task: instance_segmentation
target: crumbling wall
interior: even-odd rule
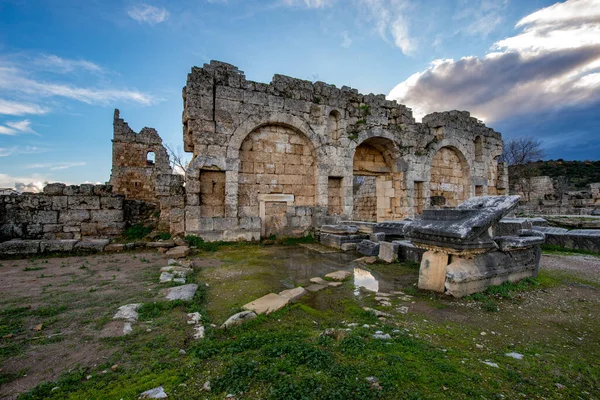
[[[477,192],[484,194],[499,190],[507,182],[498,159],[502,152],[502,140],[500,134],[464,112],[455,111],[430,114],[420,123],[416,123],[408,107],[385,99],[384,95],[364,95],[349,87],[337,88],[322,82],[315,83],[276,74],[269,84],[249,81],[237,67],[213,60],[201,68],[193,67],[183,91],[184,110],[182,115],[184,150],[194,155],[186,175],[184,217],[186,233],[199,235],[207,239],[255,239],[269,231],[275,230],[304,232],[305,224],[313,226],[345,219],[361,219],[361,197],[356,197],[351,185],[356,174],[377,174],[375,216],[377,220],[411,217],[431,204],[431,176],[434,157],[443,148],[452,148],[464,163],[463,199]],[[199,200],[203,186],[202,177],[205,170],[224,172],[225,181],[222,207],[214,209],[214,204],[202,204]],[[300,157],[301,163],[286,162],[294,172],[290,175],[283,166],[285,176],[310,175],[295,172],[314,167],[314,179],[297,181],[290,177],[302,192],[291,193],[279,179],[278,163],[271,158],[283,156],[290,161]],[[340,207],[336,196],[331,196],[330,178],[340,178]],[[255,143],[268,143],[265,150],[250,156]],[[260,135],[281,137],[262,141],[255,138]],[[364,159],[361,155],[366,149],[373,160]],[[291,143],[291,137],[302,138],[302,143]],[[264,205],[265,218],[261,218],[261,201]],[[382,158],[386,162],[380,167],[376,166]],[[278,142],[285,135],[287,142]],[[303,148],[298,154],[295,145]],[[337,202],[330,207],[329,200]],[[312,157],[310,162],[301,158]],[[420,193],[415,197],[415,187]]]
[[[80,239],[84,237],[113,237],[121,234],[125,228],[127,219],[125,213],[124,196],[112,193],[111,187],[107,185],[97,185],[85,184],[78,186],[68,186],[58,183],[46,185],[42,193],[28,193],[4,195],[0,196],[0,240],[7,240],[15,238],[30,239]],[[131,210],[140,210],[133,205]],[[133,212],[134,216],[140,213]]]
[[[521,196],[521,201],[516,213],[525,214],[556,215],[600,215],[600,183],[591,183],[588,190],[572,191],[567,191],[567,181],[564,177],[552,178],[548,176],[537,176],[539,177],[523,178],[514,183],[513,190],[517,195]]]
[[[114,134],[113,141],[112,168],[110,183],[113,187],[114,192],[122,194],[128,199],[133,199],[151,202],[158,202],[156,195],[156,182],[160,174],[170,173],[169,156],[166,150],[162,144],[162,140],[155,129],[145,127],[138,133],[134,132],[121,117],[118,109],[114,111],[113,128]]]

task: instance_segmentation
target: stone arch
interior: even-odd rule
[[[401,206],[403,187],[403,172],[399,170],[399,155],[397,143],[392,135],[378,136],[367,134],[358,142],[352,151],[353,157],[353,218],[358,220],[373,221],[379,221],[399,218]]]
[[[302,132],[288,124],[271,124],[259,125],[247,135],[241,143],[238,153],[239,157],[237,201],[239,217],[260,218],[262,223],[261,231],[263,236],[276,235],[297,235],[310,228],[313,222],[307,209],[316,206],[317,164],[317,157],[315,149],[309,138]]]
[[[302,133],[309,139],[314,149],[318,149],[321,145],[321,140],[311,127],[302,119],[296,116],[290,114],[278,112],[273,112],[263,116],[255,115],[251,116],[239,125],[235,130],[229,141],[227,148],[227,157],[234,159],[239,158],[239,149],[246,136],[255,130],[263,126],[270,125],[277,125],[290,128]]]
[[[146,163],[148,166],[152,166],[155,165],[156,157],[155,151],[149,150],[146,155]]]
[[[431,206],[444,206],[455,207],[470,197],[471,190],[470,179],[470,168],[467,160],[463,153],[455,146],[448,145],[439,147],[431,159],[429,184],[430,202]]]

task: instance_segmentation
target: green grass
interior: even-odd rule
[[[148,235],[148,234],[152,232],[152,227],[148,226],[144,226],[143,224],[136,224],[125,230],[124,235],[126,239],[130,240],[141,239]]]

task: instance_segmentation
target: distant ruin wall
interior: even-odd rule
[[[560,177],[554,179],[548,176],[539,176],[526,179],[520,179],[512,185],[514,193],[521,196],[521,203],[517,209],[517,213],[525,214],[554,215],[600,215],[600,183],[591,183],[588,190],[571,191],[567,189],[566,179]]]
[[[156,208],[143,202],[125,200],[124,196],[112,193],[112,186],[85,184],[78,186],[69,186],[59,183],[46,185],[42,193],[31,193],[0,195],[0,242],[16,238],[25,239],[80,239],[85,237],[94,238],[106,238],[120,235],[129,224],[141,222],[151,213],[155,212]]]

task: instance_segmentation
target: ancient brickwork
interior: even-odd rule
[[[417,124],[409,108],[379,95],[364,95],[348,87],[337,88],[322,82],[313,83],[276,74],[269,84],[249,81],[241,71],[229,64],[213,61],[200,68],[193,68],[183,89],[183,128],[184,150],[194,154],[186,175],[183,208],[179,202],[168,213],[177,216],[171,226],[172,233],[197,234],[209,240],[257,239],[268,234],[302,234],[312,227],[345,219],[385,220],[411,217],[432,205],[434,198],[453,203],[478,193],[487,194],[507,188],[505,166],[498,161],[502,151],[502,136],[465,112],[454,111],[430,114]],[[364,190],[353,191],[353,180],[358,176],[373,179]],[[206,171],[220,171],[219,180],[210,178]],[[452,190],[444,190],[445,185],[452,185]],[[450,169],[444,162],[454,163]]]
[[[572,191],[568,190],[566,179],[560,177],[555,179],[547,176],[539,176],[526,179],[521,179],[515,182],[512,189],[517,195],[521,196],[521,202],[517,210],[518,213],[529,214],[552,215],[600,215],[600,183],[592,183],[587,190]]]
[[[113,237],[122,233],[126,225],[126,208],[124,196],[112,193],[111,187],[106,185],[96,185],[86,184],[78,186],[68,186],[58,183],[47,185],[42,193],[28,193],[4,195],[0,196],[0,240],[6,240],[14,238],[31,239],[80,239],[84,237]]]
[[[377,219],[377,206],[376,183],[376,176],[357,176],[355,178],[353,198],[354,202],[353,213],[353,219],[360,221],[364,221],[375,222]]]
[[[110,183],[113,187],[114,192],[122,194],[127,198],[153,202],[157,202],[156,191],[156,181],[159,175],[171,172],[168,153],[162,144],[162,140],[156,131],[151,128],[144,128],[138,133],[134,132],[124,120],[120,118],[119,111],[115,109],[113,125],[114,134],[113,143],[112,169]]]

